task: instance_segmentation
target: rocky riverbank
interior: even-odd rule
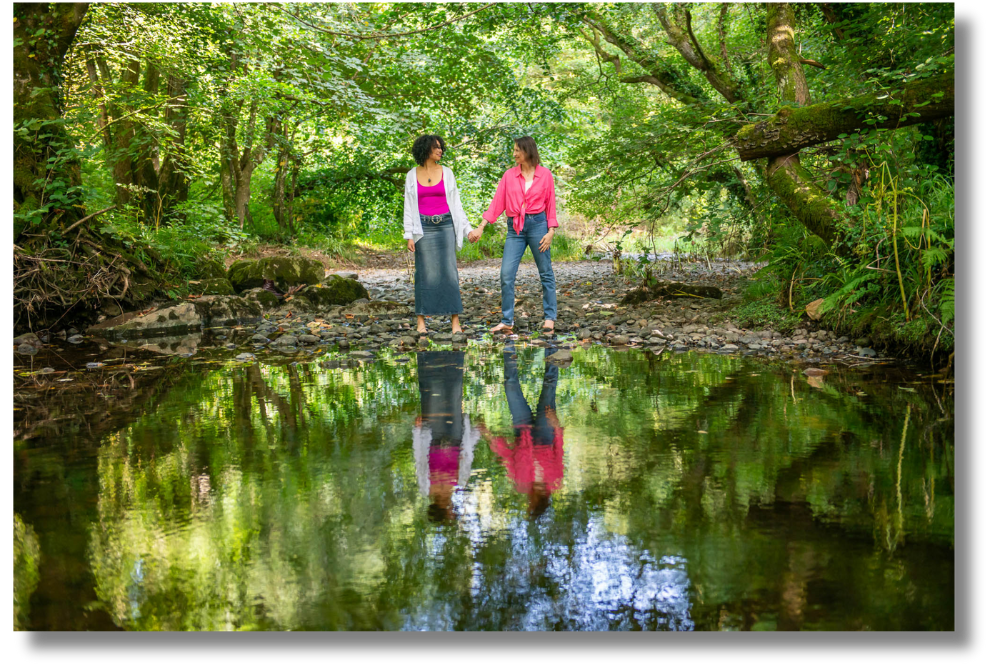
[[[522,264],[516,283],[515,332],[511,337],[493,337],[487,330],[500,321],[499,259],[460,268],[459,275],[464,308],[462,334],[451,334],[449,317],[428,317],[428,336],[417,335],[413,306],[412,282],[404,269],[377,269],[339,273],[349,280],[356,279],[369,295],[345,305],[328,306],[299,292],[283,299],[263,300],[259,287],[238,297],[204,298],[169,308],[169,318],[153,313],[141,317],[159,319],[167,324],[188,314],[203,319],[190,324],[195,331],[182,335],[138,338],[121,342],[169,354],[189,355],[200,347],[214,345],[240,351],[244,360],[261,353],[316,354],[332,350],[353,351],[359,356],[380,348],[405,350],[434,344],[460,346],[474,340],[517,340],[569,348],[588,344],[676,351],[699,350],[706,352],[776,356],[808,361],[855,360],[878,356],[863,340],[853,341],[806,323],[790,334],[740,328],[732,321],[729,311],[740,303],[737,280],[750,269],[738,263],[705,265],[681,264],[663,280],[717,288],[722,298],[666,297],[622,307],[623,297],[636,286],[632,281],[614,274],[611,262],[568,262],[555,264],[559,312],[553,334],[541,334],[543,317],[541,292],[536,269],[531,263]],[[48,333],[48,342],[28,334],[14,342],[17,355],[30,355],[46,343],[75,344],[85,339],[79,332]],[[246,299],[260,305],[260,310],[245,308]],[[226,307],[235,313],[226,321]],[[100,334],[101,324],[89,334]]]

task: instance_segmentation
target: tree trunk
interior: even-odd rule
[[[37,225],[70,224],[82,216],[79,164],[72,141],[62,123],[63,103],[61,93],[63,60],[86,13],[88,4],[18,3],[14,5],[14,130],[14,202],[15,218],[14,235],[15,241],[27,227]]]
[[[768,5],[767,26],[768,62],[775,75],[781,102],[795,102],[801,106],[810,104],[811,100],[801,61],[795,50],[795,17],[793,7],[788,3],[776,3]]]
[[[918,80],[897,91],[877,93],[799,108],[782,107],[774,117],[756,124],[744,126],[736,136],[735,148],[743,161],[788,154],[804,148],[835,140],[840,134],[848,134],[864,128],[891,129],[935,120],[954,115],[954,75],[948,75]],[[883,118],[870,125],[864,121]]]
[[[836,225],[840,217],[833,203],[822,189],[815,185],[813,178],[801,164],[796,151],[769,156],[765,175],[768,184],[777,196],[808,229],[830,245],[836,237]],[[775,75],[782,101],[807,105],[811,101],[801,63],[794,44],[795,25],[793,8],[787,3],[768,4],[767,26],[769,51],[768,60]]]
[[[187,116],[186,82],[174,75],[169,75],[167,83],[168,104],[165,114],[165,119],[172,131],[172,136],[164,140],[164,155],[159,169],[157,190],[162,198],[165,209],[170,209],[187,200],[189,189],[189,179],[183,171],[185,165],[180,157],[186,140]]]

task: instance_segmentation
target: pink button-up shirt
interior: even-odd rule
[[[556,205],[554,191],[554,179],[551,171],[540,165],[536,166],[532,184],[525,195],[525,181],[519,166],[516,165],[504,173],[499,183],[494,198],[483,216],[491,225],[504,212],[513,219],[513,227],[516,235],[523,229],[525,215],[546,212],[547,226],[551,228],[558,227],[556,216]]]

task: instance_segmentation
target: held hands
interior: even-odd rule
[[[539,251],[544,252],[548,250],[551,244],[552,240],[554,236],[554,228],[550,228],[550,229],[542,238],[539,243]]]
[[[468,238],[470,242],[475,243],[480,239],[484,231],[484,227],[482,225],[481,227],[475,228],[468,234]]]
[[[415,244],[413,240],[408,238],[407,243],[407,247],[409,252],[415,252]]]

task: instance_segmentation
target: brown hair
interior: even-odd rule
[[[528,163],[533,167],[539,166],[540,162],[539,153],[534,139],[530,136],[523,136],[514,140],[515,145],[526,155]]]

